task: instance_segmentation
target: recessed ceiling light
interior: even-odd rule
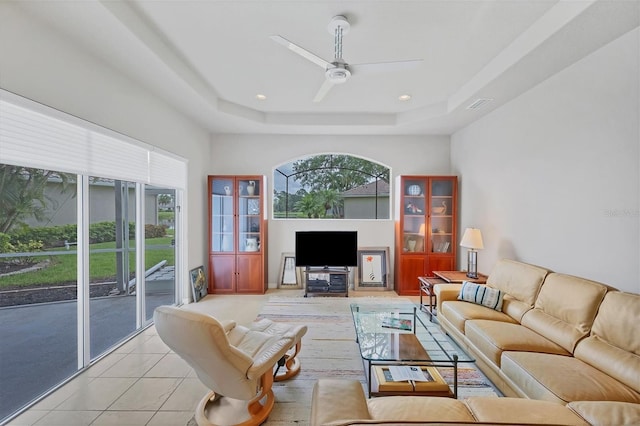
[[[262,101],[267,99],[266,95],[262,94],[256,94],[255,98],[258,100]]]
[[[402,94],[404,95],[401,95],[397,98],[401,101],[407,101],[411,99],[411,95],[407,94]]]

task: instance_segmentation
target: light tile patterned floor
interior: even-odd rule
[[[15,426],[125,425],[162,425],[173,426],[186,425],[193,415],[196,406],[207,390],[196,377],[192,369],[163,343],[152,326],[148,328],[7,424]],[[186,305],[187,309],[208,312],[220,318],[234,319],[242,325],[254,320],[269,297],[276,295],[293,295],[301,290],[279,290],[273,289],[262,295],[211,295],[196,304]],[[357,296],[396,296],[396,292],[367,292],[357,291]]]

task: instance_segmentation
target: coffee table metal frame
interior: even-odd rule
[[[425,313],[412,303],[388,304],[351,304],[351,311],[361,356],[367,364],[368,369],[367,380],[369,397],[374,396],[390,395],[392,393],[382,391],[372,392],[372,370],[374,365],[416,365],[450,367],[454,369],[453,380],[453,397],[457,399],[458,391],[458,364],[476,362],[448,336],[443,332],[440,339],[436,338],[426,325],[429,321],[424,317]],[[382,320],[388,317],[412,319],[412,330],[403,330],[382,327]],[[418,338],[417,334],[421,335],[423,342]]]

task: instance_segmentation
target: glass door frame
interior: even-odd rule
[[[90,220],[89,209],[89,175],[77,175],[77,293],[77,340],[78,350],[77,365],[79,371],[90,365],[92,361],[90,350],[90,303],[89,286],[90,281],[89,270],[89,224]],[[145,184],[136,182],[135,187],[136,213],[135,250],[136,256],[136,328],[135,335],[152,323],[152,319],[147,320],[145,313],[145,212],[144,206]],[[181,274],[184,257],[184,236],[182,231],[184,224],[184,219],[180,208],[183,200],[183,190],[175,188],[176,194],[175,223],[175,266],[174,303],[180,303],[183,295],[184,280]],[[102,354],[94,358],[99,359]]]

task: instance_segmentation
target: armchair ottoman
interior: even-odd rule
[[[302,337],[307,333],[307,326],[293,325],[289,325],[281,323],[277,323],[267,319],[262,319],[251,324],[250,329],[272,335],[280,336],[292,339],[293,343],[289,351],[279,360],[274,377],[274,381],[281,381],[286,380],[298,374],[301,366],[300,361],[297,355],[300,351],[302,342]],[[280,373],[280,367],[285,367],[284,371]]]

